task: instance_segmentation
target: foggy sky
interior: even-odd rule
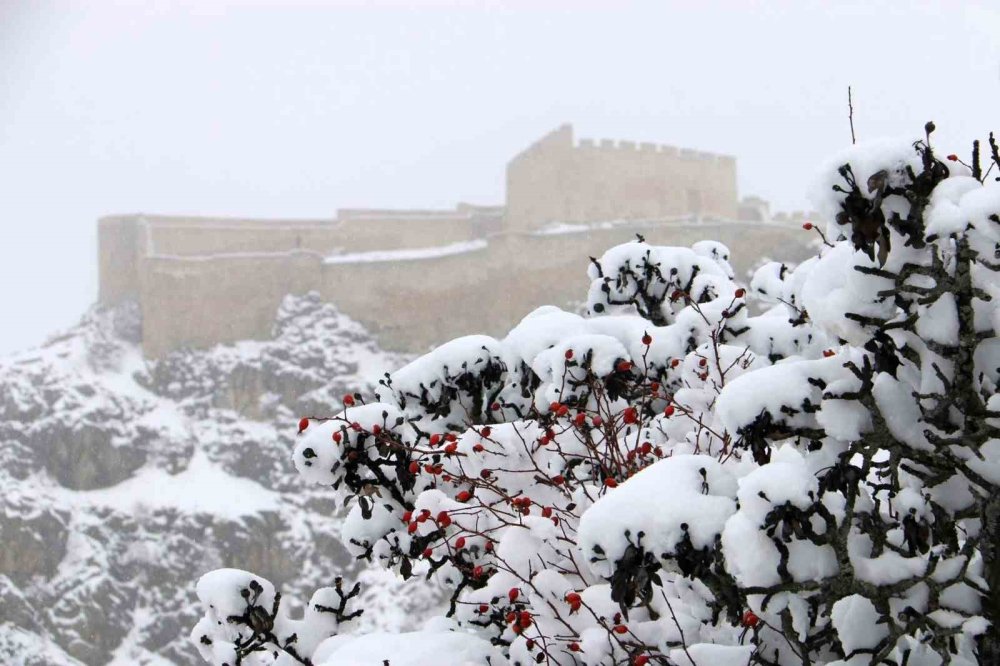
[[[439,207],[461,202],[502,203],[504,163],[518,150],[562,122],[574,122],[578,136],[652,141],[737,155],[740,195],[763,195],[779,210],[805,208],[805,189],[818,162],[851,141],[846,114],[846,87],[853,85],[858,139],[919,133],[926,119],[938,123],[937,144],[948,152],[967,153],[970,140],[1000,129],[1000,10],[987,4],[898,2],[814,3],[564,1],[488,2],[375,0],[347,2],[148,2],[0,0],[0,353],[34,344],[75,320],[96,297],[96,218],[103,214],[131,212],[282,217],[333,217],[338,207]]]

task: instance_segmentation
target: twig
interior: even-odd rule
[[[688,650],[683,630],[680,625],[668,598],[663,589],[661,587],[660,592],[670,612],[673,621],[679,633],[682,649],[692,666],[698,666]]]
[[[849,119],[852,141],[852,145],[856,144],[856,138],[853,120],[853,114],[852,91],[851,86],[848,86]]]

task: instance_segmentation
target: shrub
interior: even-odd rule
[[[771,262],[757,271],[747,289],[734,280],[726,247],[707,241],[685,248],[651,246],[639,238],[590,261],[587,317],[544,306],[529,315],[502,340],[477,335],[451,341],[382,380],[376,396],[349,395],[340,414],[302,422],[293,460],[306,481],[331,486],[350,507],[343,536],[356,555],[407,576],[432,576],[450,589],[449,621],[436,620],[422,633],[374,638],[336,635],[351,618],[356,591],[337,586],[317,592],[303,620],[288,620],[270,583],[245,572],[212,572],[198,584],[207,615],[192,634],[209,663],[429,663],[668,664],[1000,664],[1000,396],[1000,312],[992,301],[1000,292],[1000,188],[986,181],[1000,161],[991,135],[992,163],[984,174],[977,145],[970,167],[937,159],[929,125],[921,142],[853,147],[825,170],[816,192],[830,224],[806,228],[823,240],[817,256],[795,268]]]

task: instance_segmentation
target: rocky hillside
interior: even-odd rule
[[[141,323],[136,308],[94,309],[78,326],[38,348],[0,361],[0,664],[194,664],[198,659],[187,637],[196,620],[194,582],[201,573],[222,566],[248,569],[284,586],[287,599],[305,601],[309,592],[343,573],[364,581],[369,611],[358,629],[409,627],[415,611],[438,602],[433,590],[421,583],[408,583],[404,594],[395,578],[352,561],[338,540],[338,510],[324,489],[304,485],[295,472],[289,457],[299,416],[331,414],[345,392],[359,390],[405,359],[379,350],[366,330],[314,296],[287,298],[276,315],[273,339],[176,353],[155,363],[145,363],[140,354]]]

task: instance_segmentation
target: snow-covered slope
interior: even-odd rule
[[[193,582],[201,573],[224,565],[252,570],[285,587],[288,599],[308,600],[308,593],[343,571],[363,582],[371,611],[358,630],[411,628],[416,611],[438,602],[434,590],[417,581],[403,584],[379,571],[360,571],[338,540],[340,516],[327,491],[302,484],[291,463],[290,454],[299,416],[332,414],[344,393],[365,389],[364,378],[378,377],[406,359],[380,350],[361,326],[313,296],[288,297],[276,315],[273,339],[177,353],[148,365],[139,353],[140,319],[134,306],[91,310],[78,326],[38,348],[0,361],[0,664],[191,664],[198,659],[187,636],[198,615]]]

